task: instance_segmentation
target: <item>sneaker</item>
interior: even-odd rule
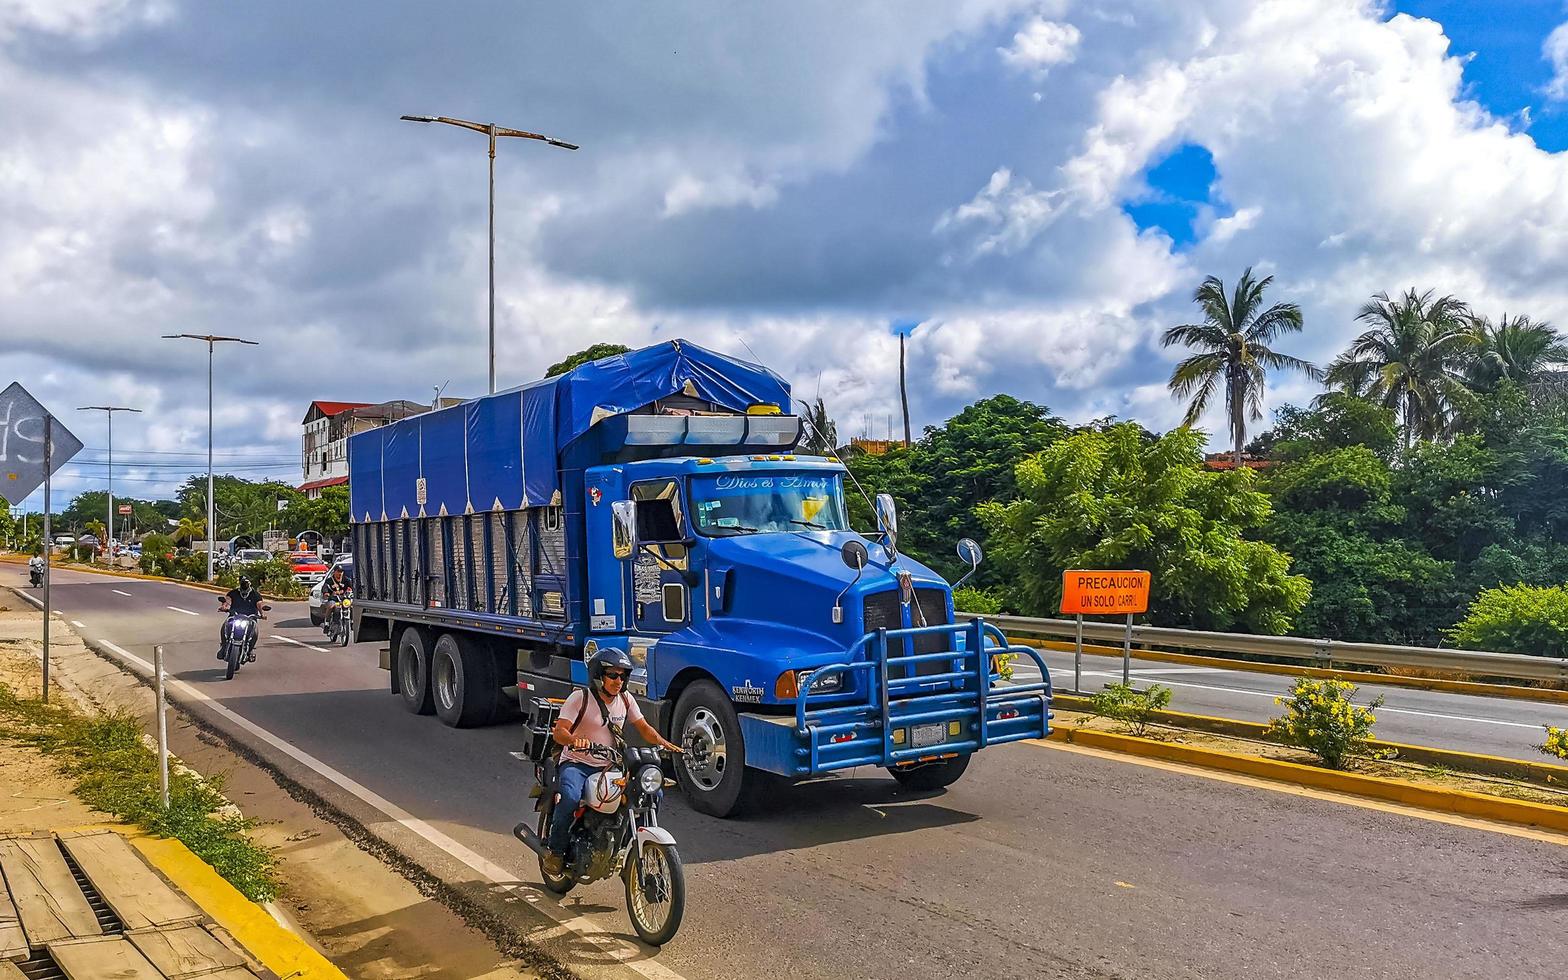
[[[562,856],[552,851],[547,851],[541,858],[541,866],[546,874],[552,876],[558,876],[562,874],[564,869],[564,861]]]

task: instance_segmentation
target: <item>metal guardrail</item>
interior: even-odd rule
[[[1201,631],[1134,625],[1131,630],[1133,643],[1205,651],[1222,654],[1247,654],[1303,661],[1312,666],[1403,666],[1465,673],[1485,677],[1568,682],[1568,660],[1518,654],[1363,643],[1323,639]],[[1075,620],[992,615],[985,618],[1011,636],[1073,640],[1077,627]],[[1084,641],[1111,641],[1120,646],[1127,629],[1123,622],[1083,622]]]

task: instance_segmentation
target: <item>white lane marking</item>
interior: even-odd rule
[[[322,653],[329,653],[329,650],[284,636],[274,634],[272,638],[281,641],[310,649]]]
[[[116,594],[127,597],[133,597],[130,593],[117,589],[112,589],[111,591]]]
[[[641,947],[618,941],[597,927],[584,915],[569,913],[539,888],[519,883],[515,875],[356,781],[266,729],[239,715],[184,681],[166,679],[167,688],[195,701],[270,745],[381,812],[409,831],[421,837],[503,890],[520,892],[533,908],[576,934],[622,966],[650,980],[687,980],[681,974],[655,961],[635,959],[644,955]],[[152,664],[107,641],[97,641],[149,675],[153,672]]]
[[[82,629],[86,629],[86,624],[80,621],[75,620],[71,620],[71,625],[77,628]]]
[[[170,605],[171,606],[166,606],[167,609],[190,616],[199,616],[200,614],[192,611]]]
[[[1392,707],[1385,705],[1375,710],[1415,716],[1535,730],[1544,727],[1537,724],[1512,722],[1500,720]],[[1164,686],[1249,695],[1272,699],[1283,696],[1286,692],[1265,692],[1171,681]],[[1121,676],[1119,672],[1084,671],[1082,675],[1117,678]],[[1053,673],[1071,674],[1070,669],[1053,669]]]

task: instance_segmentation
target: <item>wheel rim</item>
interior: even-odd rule
[[[723,780],[727,766],[727,745],[724,729],[717,715],[708,708],[699,706],[689,715],[683,730],[683,746],[686,752],[682,757],[687,774],[698,787],[706,791],[714,790]]]
[[[440,706],[444,709],[451,710],[456,702],[456,671],[450,656],[438,656],[435,660],[435,674],[433,687]]]
[[[641,856],[630,870],[630,909],[642,931],[651,934],[659,933],[668,922],[673,909],[673,887],[670,871],[670,864],[662,844],[644,843],[641,849]],[[649,878],[662,895],[651,895],[644,885]]]

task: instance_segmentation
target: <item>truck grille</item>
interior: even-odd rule
[[[904,628],[902,609],[897,590],[889,590],[868,595],[864,602],[864,625],[868,632],[883,628],[891,630]],[[915,588],[915,599],[924,615],[926,625],[945,625],[949,623],[945,593],[941,589],[927,588]],[[889,642],[889,656],[899,656],[941,652],[949,645],[943,635],[926,635],[912,638],[912,643],[903,639],[894,639]],[[913,675],[924,676],[946,672],[949,668],[941,661],[931,661],[913,665]],[[910,666],[896,664],[888,676],[901,678],[910,675]],[[911,609],[912,623],[917,625],[920,619]]]

